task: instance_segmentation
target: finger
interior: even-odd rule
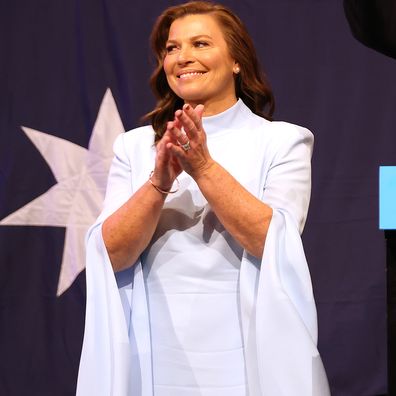
[[[170,141],[172,144],[179,145],[179,141],[182,137],[179,129],[174,127],[175,121],[171,121],[167,123],[167,128],[161,140],[161,142],[166,146]],[[167,150],[166,148],[165,146],[165,150]],[[183,143],[185,143],[184,140]]]
[[[171,140],[171,136],[170,134],[166,132],[161,139],[156,145],[156,148],[157,152],[163,149],[164,146]]]
[[[175,119],[176,119],[180,122],[182,126],[182,130],[186,133],[188,139],[192,139],[196,138],[197,134],[197,129],[194,123],[190,117],[189,117],[185,111],[178,110],[175,114]]]
[[[198,105],[194,108],[188,104],[183,105],[183,110],[189,117],[193,122],[197,130],[202,130],[202,117],[204,109],[204,105]]]
[[[182,127],[180,120],[175,117],[174,122],[173,120],[173,125],[178,128],[181,129]],[[181,111],[180,109],[179,111]]]
[[[175,126],[174,127],[175,123],[170,123],[169,126],[170,126],[169,131],[173,136],[174,139],[176,139],[176,144],[177,144],[182,147],[185,151],[188,151],[191,147],[189,138],[182,128],[181,130]]]
[[[160,142],[157,145],[156,150],[157,148],[156,162],[161,166],[165,166],[171,159],[171,152],[168,150],[167,145],[169,144],[173,144],[170,136],[168,135],[164,135]]]
[[[177,110],[175,113],[175,119],[173,123],[173,127],[178,129],[180,130],[182,135],[187,135],[185,129],[183,125],[182,116],[183,118],[183,111],[181,110]],[[182,137],[184,136],[179,136]],[[188,136],[187,137],[188,139]]]
[[[205,108],[204,105],[200,104],[196,106],[194,110],[196,114],[197,114],[200,119],[200,122],[202,126],[202,118],[204,111]]]
[[[174,127],[175,123],[174,121],[167,123],[167,128],[163,136],[163,137],[167,137],[167,139],[171,141],[175,144],[177,144],[177,135],[176,131],[172,130],[176,127]]]
[[[163,166],[169,159],[169,152],[166,148],[165,144],[164,144],[159,145],[158,143],[157,147],[156,160],[156,164],[159,166]]]
[[[175,145],[171,143],[168,143],[166,148],[168,149],[172,156],[173,156],[181,160],[185,159],[186,151],[182,148],[179,146]]]

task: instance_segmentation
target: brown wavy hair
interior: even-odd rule
[[[184,101],[173,92],[169,86],[163,67],[163,62],[166,55],[166,43],[168,39],[171,24],[177,19],[188,15],[205,14],[213,15],[221,28],[231,56],[239,65],[240,71],[235,77],[236,97],[241,99],[255,114],[271,120],[274,110],[274,97],[268,82],[261,69],[253,42],[240,18],[225,6],[207,1],[193,1],[167,8],[158,18],[154,26],[150,37],[152,49],[156,58],[156,66],[150,78],[150,86],[157,99],[156,108],[144,116],[143,120],[150,120],[156,135],[156,142],[161,139],[166,129],[166,123],[174,118],[174,112],[183,106]]]

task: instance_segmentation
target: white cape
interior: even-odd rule
[[[261,261],[244,252],[240,272],[240,303],[249,396],[326,396],[330,394],[325,372],[317,347],[317,326],[316,311],[309,272],[300,236],[305,217],[301,221],[288,210],[273,205],[273,216],[267,234],[263,256]],[[87,301],[85,331],[77,387],[77,396],[153,396],[153,388],[149,317],[142,267],[140,260],[130,269],[114,274],[101,234],[101,221],[107,216],[103,214],[87,235]],[[295,139],[288,137],[289,146],[285,151],[290,157],[294,147],[300,147],[302,140],[306,143],[309,132],[301,127]],[[277,169],[279,179],[288,172],[278,171],[284,166],[297,169],[289,169],[294,177],[302,163],[280,159]],[[270,177],[262,177],[256,195],[266,202],[271,201],[275,188],[269,188],[268,196],[258,191],[264,191]],[[249,116],[257,128],[257,119],[239,100],[237,110],[243,114],[244,123]],[[266,129],[272,124],[284,127],[291,124],[264,122]]]

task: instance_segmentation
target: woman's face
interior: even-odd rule
[[[205,115],[215,114],[225,110],[233,105],[236,101],[234,77],[234,72],[237,66],[236,62],[231,57],[219,25],[214,17],[210,15],[188,15],[174,21],[170,27],[168,40],[166,44],[166,55],[164,59],[164,70],[170,87],[176,95],[192,105],[205,104]]]

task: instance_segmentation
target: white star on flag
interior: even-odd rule
[[[57,183],[46,192],[0,221],[0,225],[39,226],[45,226],[66,227],[64,248],[57,291],[58,296],[70,287],[77,276],[85,267],[85,252],[84,239],[89,226],[93,224],[101,210],[105,192],[107,177],[113,156],[112,145],[118,134],[125,131],[113,97],[111,91],[107,89],[102,101],[87,149],[71,142],[27,127],[22,127],[23,131],[37,148],[53,172]]]

